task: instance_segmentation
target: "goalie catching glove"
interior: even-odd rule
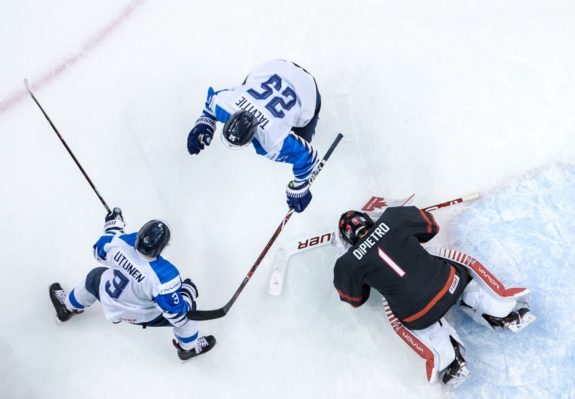
[[[182,283],[181,290],[181,294],[184,299],[189,305],[192,311],[196,310],[196,301],[199,295],[198,289],[197,289],[196,285],[192,282],[190,278],[186,278]]]
[[[291,181],[288,185],[286,189],[287,201],[289,208],[299,213],[304,211],[311,201],[312,195],[309,189],[309,184],[307,181],[299,182]]]

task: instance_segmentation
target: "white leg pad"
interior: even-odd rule
[[[504,300],[489,293],[484,287],[480,285],[473,279],[464,290],[461,298],[465,304],[471,307],[476,315],[472,315],[475,320],[479,320],[483,314],[487,314],[497,317],[505,317],[514,309],[517,303],[517,300],[504,299]]]

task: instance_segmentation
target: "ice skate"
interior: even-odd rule
[[[488,323],[494,327],[498,327],[509,330],[515,333],[517,333],[521,331],[536,319],[536,317],[530,313],[530,311],[526,306],[515,311],[513,311],[508,315],[506,317],[500,318],[494,316],[486,315],[482,315],[488,322]]]
[[[57,316],[58,323],[67,321],[73,316],[78,313],[82,313],[82,311],[72,311],[67,308],[65,304],[66,293],[58,282],[54,282],[49,288],[49,292],[50,298],[56,312]]]
[[[461,353],[459,345],[455,342],[452,341],[454,346],[455,354],[455,358],[453,362],[449,365],[444,375],[443,374],[442,382],[447,386],[454,389],[456,388],[464,382],[470,374],[465,361]]]
[[[185,362],[198,355],[206,353],[214,347],[216,343],[216,339],[211,335],[207,336],[198,338],[197,347],[189,350],[183,349],[176,340],[173,340],[173,344],[177,351],[178,357],[184,362]]]

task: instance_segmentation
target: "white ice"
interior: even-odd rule
[[[202,2],[125,0],[92,2],[27,0],[0,2],[0,104],[11,104],[0,110],[0,241],[3,254],[0,325],[0,397],[10,399],[63,398],[151,398],[172,396],[206,398],[474,398],[575,397],[573,322],[573,193],[575,134],[575,3],[565,0],[462,0],[333,2],[328,0],[277,2],[259,0]],[[31,99],[7,101],[23,91],[22,78],[28,78],[45,108],[109,205],[122,207],[131,231],[153,217],[170,221],[174,240],[164,255],[198,283],[202,308],[218,308],[229,300],[285,214],[284,188],[291,175],[290,166],[272,163],[250,150],[229,151],[218,141],[198,156],[187,155],[186,136],[201,111],[208,86],[222,88],[240,83],[252,65],[273,58],[288,58],[314,74],[324,100],[314,146],[324,152],[339,131],[346,135],[313,187],[314,199],[306,212],[291,219],[277,244],[333,228],[341,211],[358,206],[373,194],[397,199],[416,192],[415,205],[425,206],[478,190],[485,195],[476,203],[435,212],[442,229],[435,242],[471,252],[512,283],[530,285],[537,322],[517,336],[496,335],[453,314],[468,345],[472,377],[454,394],[426,383],[423,362],[391,331],[376,294],[359,310],[340,302],[332,285],[333,254],[328,250],[311,251],[291,261],[281,297],[267,295],[270,261],[263,262],[226,318],[201,324],[201,331],[219,339],[213,352],[181,365],[170,343],[171,329],[147,329],[106,322],[98,305],[68,323],[57,327],[46,288],[54,280],[68,288],[78,283],[95,264],[90,248],[100,234],[105,210]],[[134,8],[129,16],[120,17],[128,4]]]

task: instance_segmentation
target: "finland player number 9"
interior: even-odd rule
[[[110,283],[110,281],[106,282],[105,287],[106,291],[110,297],[116,299],[120,296],[127,285],[129,281],[129,279],[123,275],[120,271],[114,269],[114,277]],[[112,287],[113,284],[113,289]]]
[[[283,118],[285,115],[284,110],[288,111],[296,104],[297,98],[295,91],[288,86],[282,92],[282,79],[276,74],[274,74],[266,81],[260,84],[263,91],[259,92],[253,89],[246,90],[248,91],[246,92],[256,99],[261,100],[267,99],[269,97],[275,92],[282,95],[275,95],[264,107],[269,110],[274,117],[279,118]],[[277,109],[279,105],[281,109]]]

